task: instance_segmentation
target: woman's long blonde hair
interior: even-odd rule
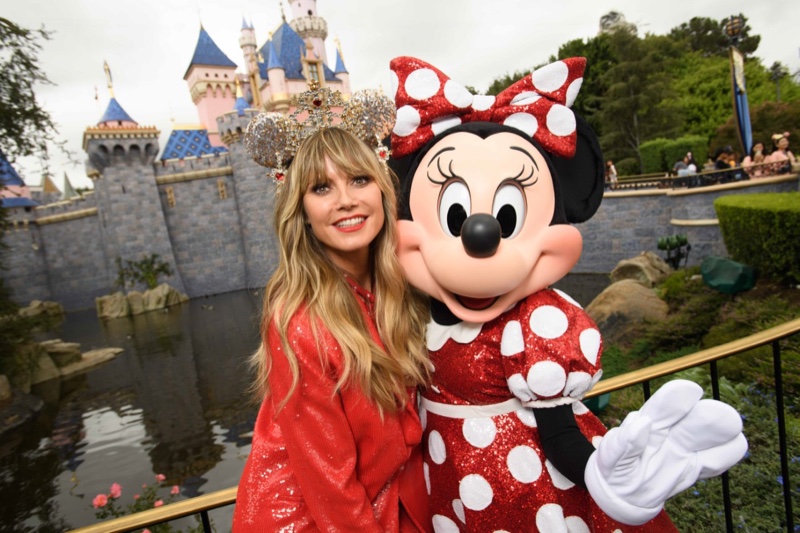
[[[269,393],[268,379],[273,355],[269,350],[266,336],[272,322],[280,333],[282,349],[289,362],[293,377],[292,385],[284,403],[299,382],[299,368],[296,356],[288,342],[285,333],[294,314],[304,306],[313,325],[325,327],[340,345],[344,359],[343,372],[337,384],[337,390],[352,384],[357,385],[383,411],[395,411],[407,402],[406,387],[425,384],[429,377],[427,349],[424,340],[424,330],[428,317],[427,299],[407,284],[395,253],[397,243],[395,186],[396,178],[378,160],[371,148],[350,133],[338,128],[321,129],[307,138],[298,150],[283,185],[279,185],[275,203],[274,222],[279,244],[279,263],[265,290],[261,328],[262,346],[251,358],[258,377],[253,390],[260,401]],[[325,169],[326,157],[346,176],[371,176],[381,189],[385,219],[383,227],[371,245],[371,255],[376,324],[384,350],[372,339],[353,290],[305,223],[303,197],[311,186],[329,181]]]

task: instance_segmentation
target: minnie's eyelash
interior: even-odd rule
[[[427,176],[430,181],[438,185],[442,185],[451,179],[456,178],[461,178],[453,172],[452,167],[453,162],[451,159],[448,166],[449,176],[441,167],[441,158],[436,158],[436,166],[438,171],[440,175],[445,178],[441,180],[437,180],[432,177],[428,171]]]

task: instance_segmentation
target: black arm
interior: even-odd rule
[[[533,412],[535,416],[544,454],[551,463],[565,476],[575,484],[585,488],[584,471],[590,455],[596,450],[580,430],[575,419],[571,404],[548,408],[534,408]]]

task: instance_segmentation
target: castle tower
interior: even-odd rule
[[[317,15],[316,0],[291,0],[290,4],[293,16],[293,20],[289,23],[292,29],[305,41],[310,53],[318,60],[327,65],[328,64],[325,46],[324,42],[328,34],[326,21]]]
[[[267,73],[270,89],[271,99],[269,109],[286,113],[289,109],[290,99],[287,86],[285,70],[275,50],[272,39],[268,44]]]
[[[201,25],[198,41],[192,59],[184,77],[189,86],[192,99],[198,110],[200,122],[208,131],[208,136],[212,146],[221,146],[222,144],[216,125],[216,118],[231,109],[235,100],[235,75],[236,64],[224,54]]]
[[[154,253],[171,266],[173,273],[166,281],[179,291],[186,292],[174,256],[157,188],[153,163],[159,150],[158,141],[159,131],[153,126],[141,126],[127,114],[114,96],[109,68],[105,65],[111,99],[103,116],[97,124],[86,129],[83,138],[83,148],[88,154],[87,175],[93,179],[98,211],[100,229],[107,260],[138,261]],[[109,278],[108,289],[112,288],[117,274],[115,263],[107,264]]]
[[[351,94],[351,91],[349,77],[349,73],[345,68],[341,52],[341,48],[337,39],[336,64],[334,73],[337,78],[342,81],[342,85],[341,92],[344,94]]]

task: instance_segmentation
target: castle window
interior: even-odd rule
[[[216,72],[214,75],[215,78],[218,78],[219,76],[218,72],[217,74]]]
[[[309,81],[313,80],[319,83],[320,87],[324,86],[323,81],[324,79],[321,61],[305,60],[304,58],[304,62],[306,73],[306,79]]]
[[[165,190],[167,198],[167,203],[169,207],[175,207],[176,203],[175,199],[174,190],[172,186],[166,188]]]
[[[227,193],[225,181],[225,180],[221,178],[217,180],[217,185],[219,197],[222,201],[223,200],[227,199]]]

